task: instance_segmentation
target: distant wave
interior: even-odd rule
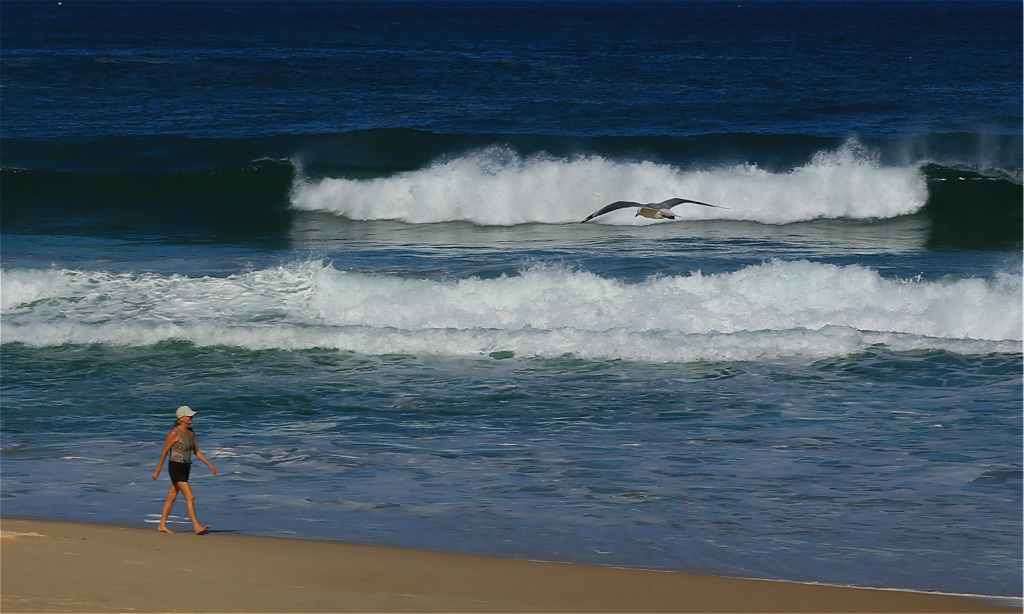
[[[39,346],[86,344],[144,346],[167,342],[185,342],[199,346],[221,345],[255,350],[328,348],[365,354],[410,354],[509,357],[572,357],[667,362],[760,360],[781,357],[822,357],[851,354],[880,343],[897,350],[940,350],[969,354],[1020,351],[1022,335],[1021,275],[1005,274],[994,280],[929,281],[885,278],[867,267],[776,261],[724,274],[653,277],[635,285],[563,268],[538,268],[499,278],[440,281],[344,272],[320,262],[309,261],[220,278],[55,270],[15,269],[2,271],[2,342]]]
[[[426,168],[377,179],[324,179],[300,184],[294,192],[292,206],[300,210],[328,212],[358,220],[390,219],[413,223],[466,221],[482,225],[577,222],[596,209],[617,199],[656,203],[676,195],[724,205],[729,209],[680,207],[675,210],[681,219],[726,219],[781,224],[827,218],[889,218],[916,213],[926,205],[928,194],[927,183],[917,167],[882,167],[869,152],[853,143],[834,151],[819,152],[807,163],[786,172],[774,173],[751,164],[691,169],[645,161],[623,162],[593,156],[565,159],[542,156],[523,158],[505,149],[491,149],[431,165]],[[597,223],[642,225],[658,223],[625,211],[600,218]]]
[[[1019,137],[1000,137],[987,147],[981,135],[948,135],[884,144],[795,136],[719,135],[685,138],[627,137],[580,138],[479,135],[440,135],[408,130],[373,130],[339,135],[288,136],[232,141],[153,137],[84,144],[5,143],[0,220],[6,231],[68,233],[174,231],[208,233],[221,237],[286,236],[294,215],[317,210],[355,221],[395,220],[413,224],[455,222],[502,226],[576,223],[604,204],[620,199],[654,201],[679,196],[721,204],[730,209],[677,208],[685,220],[738,220],[776,225],[822,219],[887,219],[924,212],[932,221],[932,244],[976,248],[1001,247],[1021,241],[1023,191],[1020,166],[988,166],[986,160],[1006,158],[1019,149]],[[599,224],[658,224],[625,211],[595,220]]]

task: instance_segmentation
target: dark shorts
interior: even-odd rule
[[[183,463],[172,461],[168,461],[168,472],[173,485],[179,482],[188,482],[189,478],[191,465],[187,463]]]

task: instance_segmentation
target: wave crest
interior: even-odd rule
[[[485,355],[643,360],[661,362],[760,360],[771,357],[844,355],[880,343],[899,350],[938,349],[963,353],[1019,352],[1022,337],[1021,276],[1006,274],[994,280],[972,279],[933,281],[888,279],[865,267],[777,261],[722,274],[654,277],[634,284],[561,268],[538,268],[495,279],[427,280],[339,271],[327,264],[310,261],[221,278],[17,269],[2,272],[3,342],[40,346],[72,344],[148,345],[179,340],[200,346],[221,345],[256,350],[329,348],[367,354]]]
[[[682,220],[726,219],[781,224],[825,218],[888,218],[915,213],[924,206],[929,195],[925,179],[917,166],[887,167],[880,165],[876,156],[854,141],[836,150],[820,152],[805,164],[786,172],[770,172],[754,164],[688,170],[650,161],[622,162],[599,156],[581,156],[567,159],[540,155],[524,157],[504,148],[496,147],[441,161],[420,169],[372,179],[329,178],[299,183],[293,191],[292,208],[309,211],[323,211],[358,220],[395,220],[418,224],[457,221],[503,226],[530,223],[575,223],[606,203],[621,200],[657,202],[676,196],[720,204],[730,209],[676,208]],[[603,216],[598,222],[625,225],[658,223],[623,212]]]

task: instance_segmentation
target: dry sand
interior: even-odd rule
[[[213,533],[199,537],[190,533],[164,534],[148,529],[27,520],[2,519],[0,547],[0,591],[2,612],[662,612],[1020,612],[1020,606],[945,595],[860,589],[513,560],[378,547]]]

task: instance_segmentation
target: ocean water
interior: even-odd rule
[[[1020,2],[602,2],[111,2],[0,2],[0,253],[2,514],[154,527],[168,483],[149,479],[178,404],[194,407],[199,444],[221,473],[193,470],[201,519],[216,530],[549,560],[851,585],[1004,596],[1021,596],[1022,304],[1022,8]],[[615,199],[654,202],[676,196],[727,207],[678,206],[676,221],[653,221],[622,211],[578,222]],[[171,526],[188,527],[180,504]]]

